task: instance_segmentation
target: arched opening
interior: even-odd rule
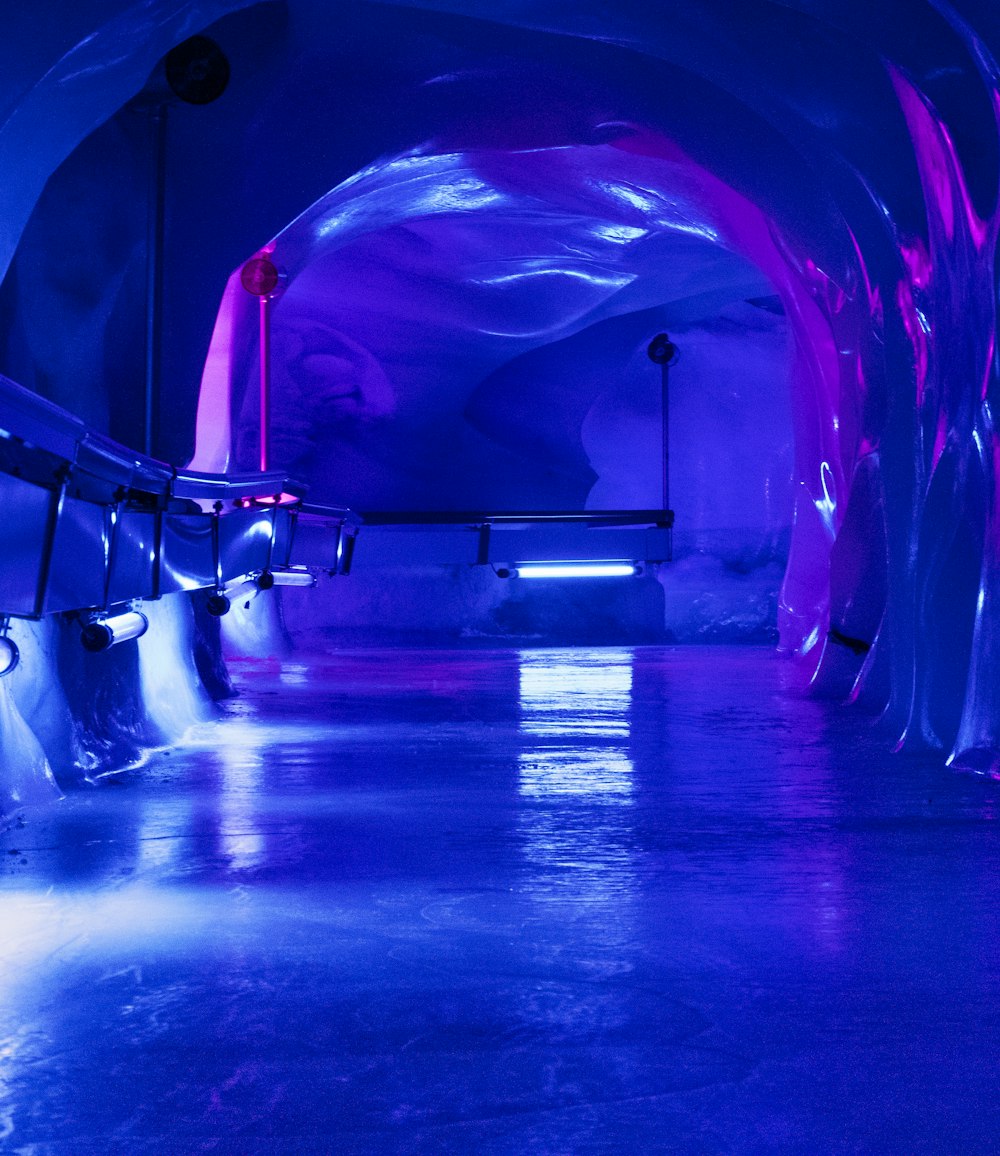
[[[519,150],[420,151],[378,162],[333,190],[267,243],[266,253],[287,275],[270,317],[270,458],[310,486],[310,498],[368,511],[439,514],[457,511],[652,510],[664,502],[661,373],[646,355],[651,335],[669,330],[680,348],[670,407],[673,505],[680,509],[674,566],[659,570],[670,612],[645,606],[643,623],[624,627],[646,641],[773,640],[793,507],[792,380],[793,335],[781,297],[793,291],[763,213],[656,134],[635,125],[605,125],[606,143]],[[195,468],[253,469],[260,441],[258,307],[235,273],[226,292],[203,377]],[[424,603],[450,601],[452,633],[502,638],[513,627],[530,638],[547,636],[520,600],[453,574],[448,585],[413,583],[395,600],[397,621],[428,622]],[[384,606],[365,585],[387,577],[367,571],[374,535],[360,535],[351,590],[338,594],[332,615],[342,626],[363,627],[366,602],[384,624]],[[573,638],[586,637],[587,602],[572,601]],[[600,639],[619,642],[605,613]],[[618,594],[621,613],[640,610]]]

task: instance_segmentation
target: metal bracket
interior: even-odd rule
[[[485,565],[489,563],[489,552],[491,533],[491,522],[485,521],[479,527],[476,565]]]

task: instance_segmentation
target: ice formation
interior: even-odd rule
[[[252,31],[279,6],[161,1],[153,7],[111,3],[99,28],[24,28],[34,47],[0,112],[0,164],[19,177],[0,190],[0,265],[8,317],[1,370],[52,396],[67,397],[79,375],[91,383],[79,409],[112,422],[121,410],[103,342],[136,324],[129,292],[141,236],[99,256],[118,296],[65,289],[98,274],[64,260],[34,279],[37,252],[52,252],[54,204],[33,206],[55,166],[108,117],[89,145],[114,174],[131,127],[116,111],[167,47],[216,20],[219,43],[252,61],[234,95],[199,122],[178,113],[173,157],[189,176],[172,184],[173,271],[167,271],[168,368],[177,380],[163,453],[192,448],[197,468],[246,468],[256,453],[256,307],[231,276],[209,336],[224,279],[255,252],[266,251],[288,275],[274,313],[275,453],[322,497],[371,509],[647,505],[657,494],[655,393],[643,349],[654,331],[669,329],[683,353],[674,373],[678,563],[661,576],[675,636],[745,637],[780,580],[780,645],[797,656],[815,690],[882,713],[894,744],[942,747],[960,766],[997,769],[1000,694],[990,673],[1000,621],[1000,532],[996,524],[996,285],[1000,21],[983,4],[898,0],[880,5],[702,1],[671,11],[634,3],[495,3],[487,21],[472,0],[355,7],[332,18],[325,5],[292,0],[265,53]],[[79,358],[57,356],[75,331],[94,337]],[[203,361],[195,443],[193,384]],[[493,596],[466,589],[468,606]],[[364,593],[343,604],[363,612]]]

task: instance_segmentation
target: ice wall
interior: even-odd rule
[[[253,0],[198,0],[194,3],[162,0],[139,4],[123,0],[111,0],[97,7],[57,1],[34,5],[8,5],[3,12],[2,62],[3,88],[0,92],[0,169],[4,174],[3,212],[0,216],[0,279],[7,272],[23,231],[50,175],[92,131],[142,88],[151,71],[166,51],[220,16],[247,6]]]
[[[278,418],[281,448],[322,486],[413,505],[493,497],[500,477],[541,505],[557,497],[603,502],[646,487],[650,456],[633,472],[623,446],[641,444],[650,425],[627,319],[644,315],[677,334],[699,387],[725,370],[747,389],[788,376],[787,406],[794,435],[794,528],[780,611],[783,646],[799,655],[815,689],[883,712],[893,742],[944,746],[963,764],[992,770],[1000,715],[991,668],[997,619],[995,270],[997,195],[997,70],[1000,18],[993,5],[895,0],[880,5],[701,1],[692,5],[495,3],[486,22],[470,1],[341,7],[291,0],[287,30],[236,98],[199,120],[176,116],[173,162],[200,160],[199,178],[174,181],[169,236],[199,259],[168,272],[169,354],[182,398],[206,349],[207,307],[237,263],[273,238],[291,277],[278,313],[287,405]],[[0,160],[17,177],[0,191],[7,260],[44,179],[77,140],[116,110],[167,42],[240,5],[104,5],[109,18],[86,37],[78,23],[21,24],[36,50],[3,106]],[[738,555],[690,576],[687,595],[726,589],[759,542],[781,532],[780,462],[765,458],[784,415],[775,392],[760,430],[716,431],[717,404],[705,404],[685,472],[700,488],[674,503],[693,531],[725,530],[727,496],[750,493]],[[206,371],[197,449],[201,463],[253,453],[248,374],[254,348],[228,290]],[[44,322],[43,293],[12,339],[34,324],[38,350],[68,330],[62,305]],[[597,334],[620,351],[608,388],[591,373]],[[521,415],[539,378],[545,421],[528,429]],[[175,416],[177,445],[190,433],[184,405]],[[69,391],[73,360],[49,368]],[[754,302],[777,296],[784,313],[768,313]]]
[[[150,748],[179,742],[190,728],[213,717],[213,706],[194,663],[194,619],[191,604],[184,596],[173,596],[143,607],[151,626],[138,642],[124,643],[100,654],[87,653],[79,643],[80,625],[54,616],[37,623],[14,622],[9,630],[21,653],[21,662],[0,681],[0,744],[4,773],[0,778],[0,817],[21,806],[58,796],[58,786],[78,785],[110,770],[140,763]]]

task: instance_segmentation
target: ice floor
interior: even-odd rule
[[[827,1153],[988,1153],[1000,1142],[998,950],[1000,943],[1000,782],[949,773],[937,759],[890,755],[861,719],[787,692],[788,664],[763,649],[647,648],[633,650],[348,652],[315,661],[246,665],[238,672],[243,695],[191,745],[22,818],[0,837],[0,1150],[32,1156],[98,1153],[354,1154]]]

